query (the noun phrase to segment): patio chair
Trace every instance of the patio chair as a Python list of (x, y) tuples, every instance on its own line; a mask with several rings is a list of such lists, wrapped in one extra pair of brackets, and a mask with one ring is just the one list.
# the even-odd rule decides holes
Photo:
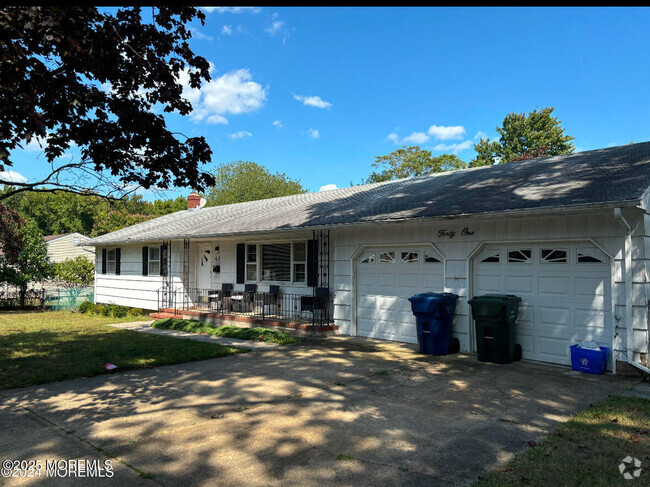
[(320, 320), (325, 314), (328, 305), (329, 293), (329, 288), (317, 287), (313, 296), (301, 296), (301, 314), (306, 311), (318, 316), (315, 317)]
[(279, 297), (280, 291), (280, 286), (276, 285), (269, 285), (269, 291), (263, 294), (262, 303), (264, 310), (265, 315), (277, 314), (278, 310)]
[(257, 291), (257, 284), (245, 284), (245, 290), (239, 295), (231, 297), (233, 311), (247, 313), (252, 311), (253, 304), (255, 300), (255, 295)]
[(210, 300), (213, 304), (213, 308), (217, 310), (225, 311), (230, 311), (231, 307), (231, 297), (234, 285), (230, 283), (223, 283), (221, 290), (215, 292), (210, 294)]

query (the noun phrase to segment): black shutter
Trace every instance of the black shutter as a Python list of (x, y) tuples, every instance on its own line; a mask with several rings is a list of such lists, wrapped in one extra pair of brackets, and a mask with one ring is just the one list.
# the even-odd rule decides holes
[(148, 276), (148, 256), (149, 252), (148, 250), (148, 246), (143, 246), (142, 249), (142, 276)]
[(116, 268), (115, 273), (116, 275), (120, 275), (121, 268), (120, 270), (121, 264), (121, 248), (117, 248), (115, 249), (116, 257)]
[(104, 248), (102, 250), (102, 257), (101, 270), (101, 274), (106, 274), (107, 264), (107, 250), (108, 249)]
[(318, 287), (318, 240), (307, 240), (307, 285), (311, 287)]
[(245, 244), (241, 243), (242, 244), (237, 244), (237, 249), (236, 262), (237, 264), (236, 281), (239, 285), (240, 284), (245, 282), (245, 259), (246, 255), (245, 250)]
[(163, 277), (167, 277), (168, 273), (168, 263), (169, 259), (168, 252), (168, 245), (166, 242), (162, 244), (161, 249), (161, 268), (160, 275)]

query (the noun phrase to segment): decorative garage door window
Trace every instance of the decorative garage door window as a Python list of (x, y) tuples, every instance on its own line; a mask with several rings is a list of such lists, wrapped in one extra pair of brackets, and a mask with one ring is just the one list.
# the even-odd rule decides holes
[(552, 264), (557, 263), (567, 263), (567, 253), (566, 249), (553, 249), (543, 248), (540, 253), (541, 263), (547, 264), (548, 263)]
[(481, 251), (477, 260), (481, 263), (500, 263), (500, 249), (486, 249)]
[(375, 262), (375, 252), (370, 251), (372, 252), (364, 252), (361, 256), (360, 263), (363, 264), (374, 264)]
[(419, 261), (419, 252), (410, 251), (408, 252), (402, 252), (401, 255), (402, 261), (405, 263), (418, 263)]
[(379, 258), (379, 262), (382, 263), (395, 263), (395, 253), (394, 251), (391, 251), (387, 252), (381, 252)]
[(516, 250), (508, 250), (508, 263), (532, 263), (532, 249), (518, 249)]
[(438, 256), (437, 254), (432, 251), (428, 250), (424, 251), (424, 263), (440, 263), (441, 261)]
[(577, 258), (576, 260), (578, 264), (604, 264), (608, 263), (608, 258), (606, 254), (601, 250), (597, 248), (577, 248)]

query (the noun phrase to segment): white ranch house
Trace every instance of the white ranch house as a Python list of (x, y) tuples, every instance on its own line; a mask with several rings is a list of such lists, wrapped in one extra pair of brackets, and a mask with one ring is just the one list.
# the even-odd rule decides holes
[[(341, 189), (210, 208), (192, 208), (104, 235), (85, 243), (96, 247), (95, 301), (151, 309), (251, 314), (258, 318), (333, 324), (337, 333), (416, 343), (415, 321), (407, 298), (420, 291), (451, 292), (459, 295), (453, 330), (465, 353), (477, 350), (468, 299), (487, 293), (515, 294), (522, 298), (516, 333), (525, 359), (569, 365), (569, 345), (589, 339), (614, 350), (608, 368), (615, 373), (619, 367), (648, 369), (648, 267), (650, 256), (650, 224), (648, 194), (650, 183), (650, 142)], [(193, 193), (189, 207), (198, 206)]]

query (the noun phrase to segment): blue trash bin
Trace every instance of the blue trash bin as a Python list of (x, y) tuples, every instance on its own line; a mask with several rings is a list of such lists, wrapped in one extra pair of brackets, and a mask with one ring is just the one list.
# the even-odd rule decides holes
[(452, 329), (452, 321), (458, 296), (452, 293), (419, 293), (409, 298), (413, 313), (416, 318), (417, 334), (420, 353), (434, 355), (445, 355), (458, 352), (459, 346), (458, 340), (453, 338)]

